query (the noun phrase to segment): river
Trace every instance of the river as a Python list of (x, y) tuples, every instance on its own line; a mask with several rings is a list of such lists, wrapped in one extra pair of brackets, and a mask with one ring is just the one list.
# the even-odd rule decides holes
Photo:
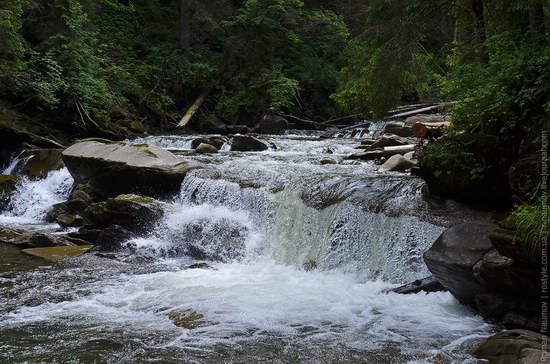
[[(50, 263), (21, 255), (16, 248), (0, 244), (0, 363), (448, 363), (476, 362), (467, 352), (494, 330), (469, 308), (458, 303), (448, 292), (407, 295), (387, 293), (388, 289), (429, 275), (421, 256), (445, 228), (459, 221), (479, 218), (478, 214), (452, 202), (439, 202), (426, 197), (420, 178), (401, 173), (379, 172), (372, 162), (357, 165), (335, 163), (319, 164), (322, 159), (340, 160), (356, 150), (357, 138), (320, 139), (312, 133), (266, 137), (273, 145), (268, 151), (253, 153), (230, 152), (226, 145), (218, 154), (198, 155), (190, 151), (192, 137), (173, 136), (141, 138), (133, 143), (151, 143), (206, 166), (188, 173), (178, 194), (166, 200), (169, 210), (153, 230), (127, 243), (135, 254), (115, 256), (92, 253), (60, 263)], [(0, 225), (58, 232), (58, 227), (41, 221), (48, 207), (67, 198), (73, 180), (65, 168), (37, 181), (22, 180), (9, 208), (0, 214)], [(188, 255), (188, 245), (199, 240), (220, 258), (207, 269), (190, 269), (197, 262)], [(218, 247), (236, 239), (244, 241), (246, 254), (237, 260), (230, 251)]]

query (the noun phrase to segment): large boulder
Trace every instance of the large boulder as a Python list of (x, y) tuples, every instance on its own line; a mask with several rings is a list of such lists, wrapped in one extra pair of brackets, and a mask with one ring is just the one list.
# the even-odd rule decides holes
[(455, 298), (464, 303), (473, 303), (477, 294), (485, 292), (485, 287), (477, 281), (473, 271), (474, 265), (489, 251), (493, 248), (488, 236), (498, 226), (487, 223), (478, 223), (468, 222), (453, 227), (445, 231), (435, 242), (429, 250), (424, 253), (424, 260), (429, 270), (436, 278), (440, 282), (452, 293)]
[(263, 134), (279, 134), (284, 131), (290, 128), (289, 122), (284, 118), (280, 116), (274, 115), (267, 115), (262, 118), (256, 129), (257, 132)]
[(28, 149), (22, 152), (19, 156), (20, 162), (16, 168), (18, 173), (32, 179), (39, 179), (44, 177), (51, 171), (60, 169), (64, 167), (64, 165), (61, 157), (62, 149), (47, 148), (49, 149)]
[(127, 195), (121, 195), (115, 198), (109, 198), (105, 201), (92, 204), (84, 210), (83, 216), (88, 222), (88, 226), (90, 226), (101, 229), (116, 225), (128, 230), (139, 233), (144, 233), (150, 230), (164, 213), (165, 206), (164, 204), (149, 197), (134, 195), (131, 194)]
[(172, 153), (150, 145), (134, 145), (118, 142), (91, 140), (77, 143), (66, 149), (62, 154), (63, 161), (77, 183), (88, 183), (109, 195), (114, 196), (126, 193), (137, 193), (149, 195), (164, 195), (173, 193), (179, 190), (182, 182), (187, 172), (196, 166), (180, 159)]
[(535, 364), (549, 362), (550, 358), (542, 346), (543, 336), (538, 333), (526, 330), (511, 330), (499, 333), (489, 338), (484, 342), (474, 351), (474, 355), (478, 358), (488, 360), (490, 364)]
[(233, 137), (231, 144), (231, 151), (241, 151), (245, 152), (250, 151), (263, 151), (269, 148), (268, 144), (252, 136), (246, 135), (237, 135)]

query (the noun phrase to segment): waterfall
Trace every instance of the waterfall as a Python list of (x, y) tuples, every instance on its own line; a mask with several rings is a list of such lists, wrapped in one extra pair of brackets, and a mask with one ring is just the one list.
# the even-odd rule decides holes
[(37, 180), (31, 180), (23, 176), (17, 184), (15, 192), (12, 195), (7, 210), (0, 215), (0, 223), (16, 222), (21, 223), (27, 222), (32, 223), (36, 223), (41, 221), (49, 209), (55, 204), (65, 201), (69, 194), (73, 184), (73, 179), (66, 167), (61, 169), (49, 172), (45, 178)]
[(152, 235), (147, 238), (133, 240), (135, 247), (145, 248), (164, 255), (186, 253), (185, 242), (191, 240), (212, 241), (212, 245), (221, 244), (228, 239), (227, 232), (236, 227), (242, 231), (246, 253), (245, 259), (250, 260), (267, 257), (279, 263), (301, 269), (337, 270), (356, 274), (364, 279), (380, 279), (401, 283), (429, 275), (421, 258), (422, 254), (444, 229), (411, 216), (389, 216), (382, 213), (368, 212), (355, 204), (345, 201), (320, 209), (308, 206), (303, 202), (301, 189), (288, 189), (273, 193), (265, 188), (241, 187), (238, 183), (220, 179), (202, 178), (200, 170), (189, 174), (184, 181), (180, 195)]

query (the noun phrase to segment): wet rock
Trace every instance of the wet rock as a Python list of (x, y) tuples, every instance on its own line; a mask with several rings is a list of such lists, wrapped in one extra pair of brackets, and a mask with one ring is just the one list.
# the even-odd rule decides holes
[(48, 234), (17, 229), (0, 228), (0, 242), (11, 244), (24, 248), (49, 247), (54, 246), (75, 245), (61, 236), (55, 236)]
[(328, 158), (322, 158), (319, 163), (322, 165), (333, 164), (338, 164), (338, 161), (334, 160), (336, 159)]
[(222, 148), (222, 147), (227, 141), (227, 139), (223, 137), (218, 137), (214, 136), (209, 138), (209, 144), (217, 148), (218, 150)]
[(1, 174), (0, 177), (0, 210), (5, 209), (9, 204), (10, 199), (12, 194), (16, 189), (17, 182), (21, 179), (17, 176), (5, 175)]
[(402, 137), (411, 137), (412, 135), (411, 127), (409, 126), (405, 126), (400, 124), (392, 123), (387, 123), (384, 129), (384, 134), (393, 134)]
[(105, 228), (114, 225), (119, 225), (124, 228), (135, 232), (144, 233), (151, 229), (164, 212), (165, 205), (150, 197), (128, 194), (130, 195), (121, 195), (115, 198), (110, 198), (105, 201), (91, 204), (83, 213), (83, 217), (90, 222), (92, 227)]
[(76, 182), (80, 184), (88, 183), (104, 193), (110, 195), (116, 195), (126, 193), (140, 193), (150, 195), (162, 195), (169, 194), (179, 191), (181, 184), (187, 172), (196, 166), (180, 160), (177, 156), (165, 150), (149, 145), (134, 145), (117, 142), (90, 140), (77, 143), (66, 149), (62, 154), (63, 160)]
[(384, 134), (377, 140), (371, 144), (370, 145), (369, 149), (374, 150), (372, 149), (382, 148), (390, 146), (396, 146), (407, 145), (411, 143), (406, 139), (402, 137), (396, 135), (390, 134)]
[(414, 166), (414, 163), (413, 163), (399, 154), (398, 154), (391, 156), (380, 168), (380, 170), (385, 171), (403, 171), (410, 168)]
[(218, 149), (212, 145), (205, 143), (200, 143), (195, 150), (195, 153), (203, 154), (218, 153)]
[(189, 254), (196, 259), (227, 262), (244, 257), (246, 248), (246, 240), (249, 235), (248, 229), (244, 226), (236, 222), (226, 219), (222, 219), (213, 221), (206, 219), (200, 219), (189, 224), (183, 227), (183, 231), (179, 232), (187, 243)]
[(243, 152), (252, 151), (263, 151), (269, 148), (268, 144), (252, 136), (246, 135), (238, 135), (233, 137), (231, 144), (231, 151), (239, 151)]
[(184, 268), (186, 269), (213, 269), (211, 266), (204, 262), (199, 262), (201, 263), (195, 263), (190, 265), (186, 267)]
[(490, 364), (536, 364), (550, 361), (548, 354), (542, 351), (542, 335), (538, 333), (526, 330), (508, 330), (495, 335), (489, 338), (484, 342), (474, 351), (474, 355), (478, 358), (488, 360)]
[(168, 318), (173, 322), (175, 326), (181, 327), (189, 330), (210, 325), (207, 321), (205, 321), (203, 315), (192, 310), (185, 310), (183, 311), (172, 311), (168, 313)]
[(491, 250), (474, 266), (473, 271), (478, 281), (492, 291), (525, 298), (535, 298), (540, 296), (540, 271), (534, 267), (523, 264), (516, 263), (513, 259), (503, 256), (496, 250)]
[(207, 138), (200, 137), (195, 139), (191, 142), (191, 147), (192, 149), (196, 149), (199, 145), (203, 143), (210, 144), (210, 140)]
[(91, 250), (95, 246), (91, 245), (86, 245), (82, 246), (71, 246), (51, 247), (35, 248), (23, 249), (22, 253), (40, 258), (51, 261), (59, 261), (64, 260), (84, 254)]
[(101, 230), (96, 240), (96, 244), (99, 250), (106, 251), (111, 251), (120, 249), (125, 242), (137, 236), (134, 233), (118, 225), (114, 224)]
[(21, 164), (16, 167), (18, 173), (32, 179), (38, 179), (43, 178), (51, 171), (60, 169), (64, 167), (64, 165), (61, 157), (62, 149), (27, 149), (20, 154)]
[(65, 213), (61, 214), (56, 217), (56, 221), (60, 226), (65, 227), (79, 227), (83, 225), (84, 224), (84, 220), (81, 216), (77, 215), (73, 215), (68, 213)]
[(311, 271), (317, 269), (318, 266), (316, 261), (314, 260), (309, 260), (302, 265), (303, 268), (306, 272)]
[(347, 157), (347, 159), (371, 160), (379, 159), (383, 157), (384, 155), (384, 151), (380, 149), (381, 150), (367, 150), (369, 151), (355, 153)]
[(339, 164), (344, 165), (361, 165), (361, 162), (357, 160), (343, 160), (339, 162)]
[(102, 230), (98, 229), (91, 229), (82, 227), (76, 232), (71, 232), (67, 234), (71, 238), (79, 239), (85, 241), (91, 242), (92, 243), (96, 242)]
[(472, 303), (477, 295), (485, 291), (485, 287), (478, 282), (474, 276), (473, 267), (486, 253), (492, 249), (492, 245), (488, 237), (491, 232), (496, 228), (496, 225), (485, 223), (478, 223), (468, 222), (453, 227), (445, 231), (435, 242), (429, 250), (424, 253), (424, 260), (429, 270), (440, 283), (452, 293), (455, 298), (464, 303)]
[(267, 115), (262, 118), (256, 129), (258, 133), (265, 134), (279, 134), (284, 131), (290, 128), (289, 122), (284, 118), (280, 116), (274, 115)]

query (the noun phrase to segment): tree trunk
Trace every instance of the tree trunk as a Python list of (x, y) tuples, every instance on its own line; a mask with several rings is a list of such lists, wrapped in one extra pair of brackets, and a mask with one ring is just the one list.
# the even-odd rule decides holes
[(533, 41), (541, 43), (545, 41), (546, 37), (545, 15), (544, 12), (544, 5), (543, 1), (537, 1), (529, 7), (529, 28), (531, 37)]
[(488, 55), (485, 48), (486, 36), (485, 26), (484, 11), (483, 0), (472, 0), (472, 8), (474, 16), (477, 42), (480, 47), (481, 51), (481, 57), (484, 62), (488, 64), (489, 58), (488, 60)]
[(186, 51), (190, 49), (191, 45), (191, 0), (180, 0), (180, 40), (182, 48)]
[(182, 128), (186, 126), (191, 120), (195, 114), (201, 107), (203, 103), (207, 97), (209, 92), (207, 91), (202, 92), (192, 105), (187, 111), (180, 121), (177, 126), (178, 128)]
[(411, 132), (414, 137), (421, 138), (426, 138), (429, 136), (435, 136), (442, 135), (446, 129), (450, 126), (450, 122), (438, 122), (426, 123), (428, 122), (420, 123), (420, 122), (414, 124), (411, 129)]

